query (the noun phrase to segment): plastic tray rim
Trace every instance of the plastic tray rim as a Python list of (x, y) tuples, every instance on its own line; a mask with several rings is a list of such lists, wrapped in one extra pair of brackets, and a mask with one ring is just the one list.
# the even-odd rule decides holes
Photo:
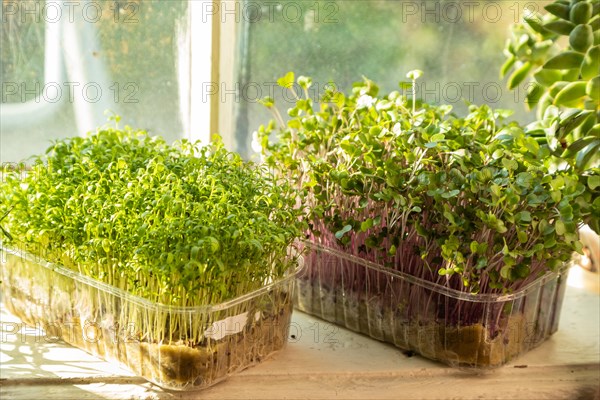
[(304, 258), (300, 255), (294, 255), (297, 261), (295, 268), (288, 271), (286, 275), (282, 278), (269, 283), (255, 290), (221, 303), (187, 307), (182, 307), (172, 306), (152, 301), (130, 293), (114, 286), (84, 275), (78, 272), (48, 261), (41, 257), (24, 250), (18, 250), (6, 245), (0, 240), (0, 253), (5, 252), (21, 258), (79, 282), (123, 299), (147, 309), (161, 309), (173, 313), (208, 313), (225, 310), (266, 293), (276, 287), (281, 286), (295, 278), (304, 267)]
[[(504, 294), (474, 294), (457, 290), (432, 282), (398, 271), (393, 270), (368, 260), (363, 259), (357, 256), (345, 253), (339, 250), (305, 239), (302, 242), (306, 247), (325, 252), (333, 255), (361, 265), (367, 269), (371, 269), (385, 274), (391, 277), (401, 279), (413, 284), (435, 291), (446, 296), (460, 300), (483, 303), (501, 302), (512, 301), (523, 297), (539, 287), (563, 275), (564, 271), (555, 272), (549, 271), (542, 275), (523, 287), (512, 293)], [(566, 263), (565, 271), (569, 269), (570, 263)]]

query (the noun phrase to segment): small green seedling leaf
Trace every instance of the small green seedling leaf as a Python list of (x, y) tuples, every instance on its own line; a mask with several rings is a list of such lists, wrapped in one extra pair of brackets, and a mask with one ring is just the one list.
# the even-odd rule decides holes
[(293, 87), (295, 80), (295, 75), (294, 73), (290, 71), (285, 75), (277, 80), (277, 84), (282, 87), (288, 89), (292, 87)]
[(345, 225), (343, 228), (335, 233), (335, 237), (338, 239), (341, 239), (344, 235), (352, 230), (352, 226), (350, 225)]

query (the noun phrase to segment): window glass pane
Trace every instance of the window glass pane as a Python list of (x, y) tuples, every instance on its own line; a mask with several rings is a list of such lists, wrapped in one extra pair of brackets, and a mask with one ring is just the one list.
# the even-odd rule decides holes
[(183, 137), (189, 118), (189, 94), (188, 1), (89, 1), (85, 0), (65, 2), (51, 1), (3, 1), (2, 5), (1, 71), (2, 93), (0, 114), (0, 162), (13, 162), (43, 152), (54, 139), (82, 134), (107, 122), (107, 115), (120, 114), (123, 122), (164, 136), (168, 142)]
[(504, 61), (503, 49), (511, 23), (519, 22), (524, 7), (539, 11), (545, 2), (448, 0), (404, 1), (367, 0), (363, 1), (271, 1), (249, 0), (244, 2), (240, 13), (241, 19), (246, 26), (241, 38), (246, 50), (240, 53), (239, 83), (241, 99), (238, 105), (237, 130), (236, 135), (238, 150), (250, 155), (251, 132), (271, 118), (269, 112), (257, 102), (260, 97), (273, 96), (283, 113), (291, 105), (291, 97), (275, 86), (276, 79), (289, 71), (313, 77), (315, 87), (311, 96), (315, 100), (330, 81), (341, 90), (347, 91), (353, 83), (365, 76), (379, 84), (383, 93), (399, 89), (398, 83), (406, 79), (406, 72), (415, 69), (424, 70), (424, 76), (419, 80), (417, 96), (431, 103), (447, 103), (453, 105), (457, 113), (464, 113), (466, 109), (465, 100), (474, 103), (488, 103), (494, 108), (508, 108), (515, 111), (513, 118), (526, 121), (534, 117), (523, 108), (524, 90), (509, 92), (499, 76), (500, 67)]
[(3, 102), (13, 102), (17, 103), (33, 99), (35, 95), (35, 91), (20, 90), (21, 93), (17, 93), (13, 85), (18, 83), (26, 88), (34, 88), (37, 82), (43, 81), (44, 75), (44, 54), (45, 24), (40, 21), (27, 21), (20, 18), (9, 18), (4, 10), (2, 24), (2, 35), (0, 39), (0, 53), (2, 61), (2, 67), (0, 71), (0, 79), (6, 85), (3, 89)]
[(103, 18), (99, 24), (99, 35), (102, 46), (102, 52), (100, 56), (108, 67), (111, 78), (111, 93), (123, 116), (136, 127), (147, 128), (172, 138), (182, 135), (183, 130), (180, 111), (179, 68), (189, 60), (188, 50), (185, 46), (188, 25), (187, 20), (188, 3), (184, 1), (120, 1), (103, 4), (104, 10), (111, 18)]

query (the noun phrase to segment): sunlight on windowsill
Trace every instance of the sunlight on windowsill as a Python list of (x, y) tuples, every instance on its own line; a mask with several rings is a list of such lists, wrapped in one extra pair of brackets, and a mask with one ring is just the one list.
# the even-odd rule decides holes
[(590, 261), (586, 256), (582, 256), (580, 262), (572, 267), (569, 272), (567, 283), (570, 286), (582, 289), (598, 294), (600, 294), (600, 273), (592, 272), (583, 267)]

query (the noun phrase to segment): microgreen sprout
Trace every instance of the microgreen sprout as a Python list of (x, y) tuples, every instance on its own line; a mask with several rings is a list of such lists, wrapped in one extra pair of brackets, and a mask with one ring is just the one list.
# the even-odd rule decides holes
[[(163, 139), (126, 126), (122, 129), (107, 127), (85, 137), (74, 137), (55, 142), (43, 157), (36, 157), (32, 166), (3, 167), (0, 189), (0, 220), (3, 225), (0, 246), (4, 263), (0, 276), (7, 309), (28, 324), (64, 323), (73, 329), (62, 337), (65, 341), (106, 359), (119, 362), (149, 380), (170, 389), (204, 388), (282, 348), (292, 310), (293, 279), (298, 270), (298, 256), (291, 246), (304, 229), (293, 188), (262, 165), (246, 162), (237, 154), (227, 151), (217, 136), (207, 147), (184, 140), (168, 146)], [(113, 116), (115, 126), (120, 117)]]
[(37, 253), (49, 261), (62, 264), (83, 274), (158, 303), (180, 307), (205, 305), (219, 303), (252, 291), (284, 276), (296, 262), (287, 256), (288, 247), (301, 231), (292, 190), (285, 182), (277, 179), (264, 167), (243, 161), (240, 156), (225, 149), (220, 141), (204, 147), (186, 140), (168, 146), (161, 138), (127, 127), (122, 130), (107, 127), (84, 138), (76, 137), (57, 141), (49, 148), (45, 157), (38, 157), (24, 178), (16, 171), (4, 171), (0, 208), (7, 244)]
[[(299, 100), (290, 111), (287, 124), (277, 127), (274, 122), (259, 129), (265, 161), (294, 182), (301, 191), (309, 239), (410, 275), (470, 294), (509, 293), (523, 287), (548, 271), (558, 270), (570, 259), (572, 252), (583, 250), (576, 231), (581, 223), (597, 219), (600, 212), (597, 168), (588, 176), (581, 176), (572, 170), (551, 169), (551, 151), (525, 132), (516, 122), (503, 122), (509, 111), (471, 105), (465, 118), (453, 115), (448, 105), (434, 106), (416, 101), (413, 89), (412, 108), (406, 95), (395, 91), (382, 97), (373, 81), (365, 80), (354, 85), (351, 95), (345, 95), (332, 89), (327, 91), (318, 105)], [(342, 278), (319, 270), (321, 282), (328, 281), (334, 286)], [(374, 98), (369, 108), (360, 105), (365, 94)], [(469, 319), (469, 314), (457, 307), (455, 316)], [(413, 71), (407, 75), (414, 82), (421, 75), (420, 71)], [(278, 141), (269, 136), (276, 132)]]
[[(11, 234), (1, 225), (0, 226), (0, 231), (10, 240), (14, 239), (13, 238)], [(10, 207), (0, 218), (0, 223), (7, 217), (10, 212), (14, 207)]]
[(423, 75), (423, 71), (419, 70), (412, 70), (407, 73), (406, 77), (412, 80), (412, 108), (413, 116), (416, 112), (416, 80), (422, 76)]

